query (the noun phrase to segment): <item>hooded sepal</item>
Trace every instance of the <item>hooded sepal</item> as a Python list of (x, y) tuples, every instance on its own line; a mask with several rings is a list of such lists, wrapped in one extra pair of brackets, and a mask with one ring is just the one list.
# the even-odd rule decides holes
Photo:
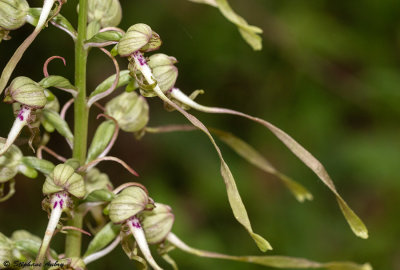
[(153, 75), (158, 84), (160, 88), (164, 93), (173, 88), (176, 82), (178, 75), (178, 70), (174, 64), (178, 63), (177, 58), (160, 53), (158, 54), (154, 54), (149, 57), (148, 65), (152, 70)]
[(141, 224), (143, 228), (148, 244), (157, 244), (165, 240), (165, 239), (170, 232), (172, 228), (174, 221), (174, 216), (171, 208), (167, 205), (159, 203), (155, 203), (155, 208), (151, 211), (144, 211), (138, 216), (141, 221)]
[(110, 204), (109, 215), (112, 222), (116, 223), (120, 223), (125, 221), (146, 209), (148, 207), (149, 199), (147, 192), (143, 188), (136, 186), (132, 186), (127, 188), (126, 188), (113, 199)]
[(62, 191), (66, 191), (72, 195), (78, 198), (82, 198), (85, 196), (86, 192), (84, 181), (81, 175), (77, 174), (74, 169), (70, 166), (66, 164), (58, 164), (54, 169), (52, 173), (48, 176), (46, 178), (43, 188), (43, 193), (47, 195)]
[(153, 51), (159, 48), (162, 43), (160, 38), (158, 34), (152, 30), (150, 26), (142, 23), (138, 23), (130, 27), (125, 34), (120, 40), (118, 47), (118, 51), (119, 55), (123, 56), (128, 56), (135, 52), (139, 50), (143, 52)]
[(6, 96), (4, 101), (10, 103), (17, 102), (30, 108), (34, 109), (38, 109), (42, 108), (46, 105), (47, 99), (45, 93), (45, 89), (39, 84), (27, 77), (19, 76), (14, 79), (6, 90)]
[(29, 10), (29, 6), (26, 0), (0, 0), (0, 28), (8, 30), (14, 30), (19, 28), (25, 24)]

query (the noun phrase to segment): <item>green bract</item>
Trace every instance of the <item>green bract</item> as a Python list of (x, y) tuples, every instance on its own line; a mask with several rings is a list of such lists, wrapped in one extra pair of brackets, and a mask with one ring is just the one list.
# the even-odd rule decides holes
[(172, 228), (174, 221), (174, 216), (171, 208), (167, 205), (159, 203), (155, 203), (155, 208), (151, 211), (145, 211), (140, 214), (141, 224), (145, 233), (146, 239), (149, 244), (156, 244), (162, 242), (167, 236), (170, 232)]
[(19, 28), (25, 24), (27, 15), (29, 11), (29, 7), (28, 3), (24, 0), (0, 0), (0, 28), (8, 30), (13, 30)]
[(150, 56), (148, 63), (159, 86), (162, 91), (165, 92), (173, 88), (177, 79), (178, 75), (178, 69), (173, 65), (178, 62), (176, 58), (160, 53)]
[(149, 118), (149, 107), (147, 102), (144, 98), (140, 96), (135, 92), (124, 92), (107, 103), (106, 108), (106, 113), (110, 116), (116, 119), (120, 128), (127, 132), (134, 132), (138, 131), (142, 129), (147, 125)]
[(149, 25), (144, 24), (140, 23), (134, 25), (129, 28), (125, 34), (120, 40), (118, 47), (118, 53), (122, 56), (128, 56), (137, 51), (141, 51), (145, 52), (149, 51), (153, 51), (157, 49), (161, 46), (161, 40), (158, 34), (152, 30)]
[(99, 157), (106, 149), (113, 137), (116, 129), (116, 124), (115, 122), (111, 120), (107, 120), (100, 124), (96, 131), (91, 143), (90, 147), (88, 151), (86, 162), (87, 163)]
[(67, 191), (72, 195), (78, 198), (83, 198), (86, 192), (85, 187), (84, 181), (81, 175), (77, 174), (71, 166), (64, 164), (58, 164), (54, 169), (52, 173), (48, 176), (46, 178), (45, 182), (43, 186), (43, 193), (47, 195), (62, 191)]
[(47, 100), (45, 94), (45, 89), (35, 82), (27, 77), (21, 76), (15, 78), (10, 85), (6, 90), (7, 94), (5, 100), (7, 102), (16, 102), (34, 109), (43, 108), (46, 104)]
[(123, 222), (141, 212), (145, 209), (148, 204), (149, 200), (148, 195), (146, 191), (140, 187), (136, 186), (132, 186), (125, 189), (120, 193), (111, 201), (110, 206), (109, 215), (112, 222), (117, 223)]
[(120, 4), (118, 0), (88, 0), (88, 22), (96, 21), (100, 23), (101, 27), (111, 27), (116, 26), (120, 23), (122, 16), (122, 12)]
[[(17, 146), (13, 145), (11, 145), (11, 146), (7, 151), (7, 152), (0, 156), (0, 183), (3, 183), (13, 178), (18, 172), (18, 168), (21, 163), (21, 160), (23, 156), (20, 150)], [(6, 141), (6, 139), (0, 137), (0, 149), (2, 148)]]

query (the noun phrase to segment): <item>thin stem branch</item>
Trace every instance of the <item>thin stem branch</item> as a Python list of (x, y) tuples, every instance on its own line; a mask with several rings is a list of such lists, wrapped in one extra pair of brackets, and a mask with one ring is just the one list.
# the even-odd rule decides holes
[(52, 60), (57, 59), (61, 59), (63, 62), (64, 66), (66, 66), (66, 61), (64, 57), (58, 56), (51, 56), (53, 57), (49, 57), (45, 62), (43, 66), (43, 73), (45, 77), (49, 77), (48, 69), (48, 65)]
[(61, 112), (60, 113), (60, 117), (64, 120), (65, 120), (65, 116), (69, 108), (74, 102), (74, 98), (71, 98), (70, 100), (66, 102), (62, 108)]
[(94, 164), (96, 164), (102, 161), (114, 161), (120, 164), (132, 174), (138, 177), (139, 175), (135, 170), (130, 167), (127, 163), (120, 159), (115, 157), (110, 156), (106, 156), (104, 157), (98, 158), (82, 166), (78, 169), (78, 172), (84, 172), (90, 167)]
[(43, 145), (41, 145), (37, 150), (37, 157), (40, 159), (42, 159), (42, 150), (46, 151), (48, 153), (57, 159), (62, 162), (65, 162), (67, 159), (64, 157), (58, 154), (49, 148)]

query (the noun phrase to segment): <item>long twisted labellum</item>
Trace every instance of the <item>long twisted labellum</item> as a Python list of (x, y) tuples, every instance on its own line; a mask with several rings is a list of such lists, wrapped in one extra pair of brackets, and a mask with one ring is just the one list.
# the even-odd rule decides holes
[[(221, 152), (207, 128), (195, 117), (182, 109), (174, 103), (163, 93), (157, 84), (154, 88), (155, 93), (164, 101), (184, 115), (192, 124), (205, 133), (209, 138), (217, 152), (221, 162), (220, 171), (225, 183), (228, 196), (228, 199), (235, 217), (240, 224), (242, 224), (256, 243), (260, 250), (266, 251), (272, 248), (268, 241), (259, 235), (254, 233), (245, 207), (238, 191), (235, 181), (231, 172), (223, 157)], [(153, 84), (155, 83), (150, 69), (147, 64), (143, 64), (138, 58), (142, 57), (141, 53), (137, 52), (134, 56), (135, 62), (138, 68), (146, 79), (149, 84)]]
[(262, 125), (267, 128), (297, 156), (304, 164), (310, 168), (335, 195), (340, 208), (343, 214), (354, 233), (359, 237), (364, 239), (368, 238), (368, 230), (362, 221), (347, 204), (337, 191), (335, 185), (324, 167), (317, 159), (295, 140), (282, 130), (265, 120), (255, 117), (236, 111), (228, 109), (215, 107), (207, 107), (199, 104), (194, 101), (181, 92), (179, 89), (174, 88), (171, 92), (171, 96), (180, 102), (197, 110), (209, 113), (230, 114), (246, 118)]

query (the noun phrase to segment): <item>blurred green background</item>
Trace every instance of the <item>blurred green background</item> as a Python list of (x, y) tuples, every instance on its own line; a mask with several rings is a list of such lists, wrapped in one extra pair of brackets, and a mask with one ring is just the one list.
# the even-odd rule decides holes
[[(324, 164), (334, 180), (339, 191), (370, 229), (370, 239), (362, 240), (353, 235), (336, 204), (334, 197), (318, 178), (264, 128), (248, 121), (229, 116), (192, 112), (208, 125), (231, 131), (254, 146), (279, 169), (311, 190), (315, 198), (312, 202), (298, 203), (278, 180), (250, 165), (220, 143), (226, 160), (231, 167), (255, 231), (266, 237), (275, 249), (268, 253), (303, 257), (320, 261), (344, 260), (371, 263), (375, 269), (400, 269), (400, 179), (399, 175), (400, 147), (400, 15), (399, 1), (393, 0), (336, 1), (320, 0), (230, 0), (232, 7), (252, 24), (263, 28), (264, 49), (255, 53), (241, 38), (235, 26), (225, 20), (217, 9), (181, 0), (121, 1), (124, 16), (120, 27), (124, 29), (137, 22), (147, 23), (161, 36), (163, 43), (160, 52), (175, 56), (179, 61), (179, 76), (177, 86), (187, 93), (197, 89), (205, 89), (207, 93), (197, 99), (203, 104), (232, 108), (269, 120), (290, 134)], [(173, 206), (176, 218), (173, 231), (191, 246), (236, 255), (261, 254), (246, 232), (234, 219), (228, 203), (216, 153), (206, 137), (198, 131), (146, 136), (137, 142), (131, 134), (122, 133), (111, 153), (125, 160), (141, 174), (139, 181), (146, 185), (153, 199)], [(0, 206), (0, 231), (7, 235), (18, 229), (26, 229), (42, 237), (47, 223), (47, 215), (41, 208), (43, 176), (33, 180), (17, 176), (17, 194)], [(54, 55), (64, 56), (68, 62), (66, 67), (56, 60), (49, 67), (50, 74), (63, 75), (73, 81), (73, 42), (67, 35), (50, 25), (37, 39), (20, 62), (14, 74), (28, 76), (38, 81), (43, 77), (42, 66), (47, 58)], [(171, 253), (182, 269), (266, 269), (259, 266), (193, 257), (177, 250)], [(89, 59), (89, 91), (114, 71), (111, 61), (97, 51), (92, 49)], [(150, 126), (187, 122), (177, 112), (167, 113), (158, 99), (149, 99), (151, 110)], [(89, 269), (133, 269), (133, 265), (119, 247), (104, 259), (89, 265)], [(4, 65), (18, 45), (33, 29), (27, 25), (12, 34), (12, 40), (0, 43), (0, 68)], [(133, 178), (118, 165), (106, 163), (100, 165), (101, 170), (108, 173), (116, 186)], [(0, 136), (5, 137), (13, 122), (12, 107), (2, 103)], [(49, 146), (66, 156), (72, 154), (61, 137), (54, 133)], [(61, 12), (76, 26), (76, 0), (69, 0)], [(63, 251), (64, 235), (58, 233), (52, 244), (59, 253)], [(95, 120), (98, 109), (91, 111), (90, 135), (100, 122)], [(68, 95), (54, 89), (62, 103), (69, 99)], [(42, 1), (30, 1), (31, 6), (41, 6)], [(26, 154), (33, 155), (26, 146), (20, 146)], [(67, 117), (72, 126), (73, 115), (71, 110)], [(126, 67), (126, 61), (120, 61), (122, 69)], [(83, 236), (86, 245), (90, 237)]]

